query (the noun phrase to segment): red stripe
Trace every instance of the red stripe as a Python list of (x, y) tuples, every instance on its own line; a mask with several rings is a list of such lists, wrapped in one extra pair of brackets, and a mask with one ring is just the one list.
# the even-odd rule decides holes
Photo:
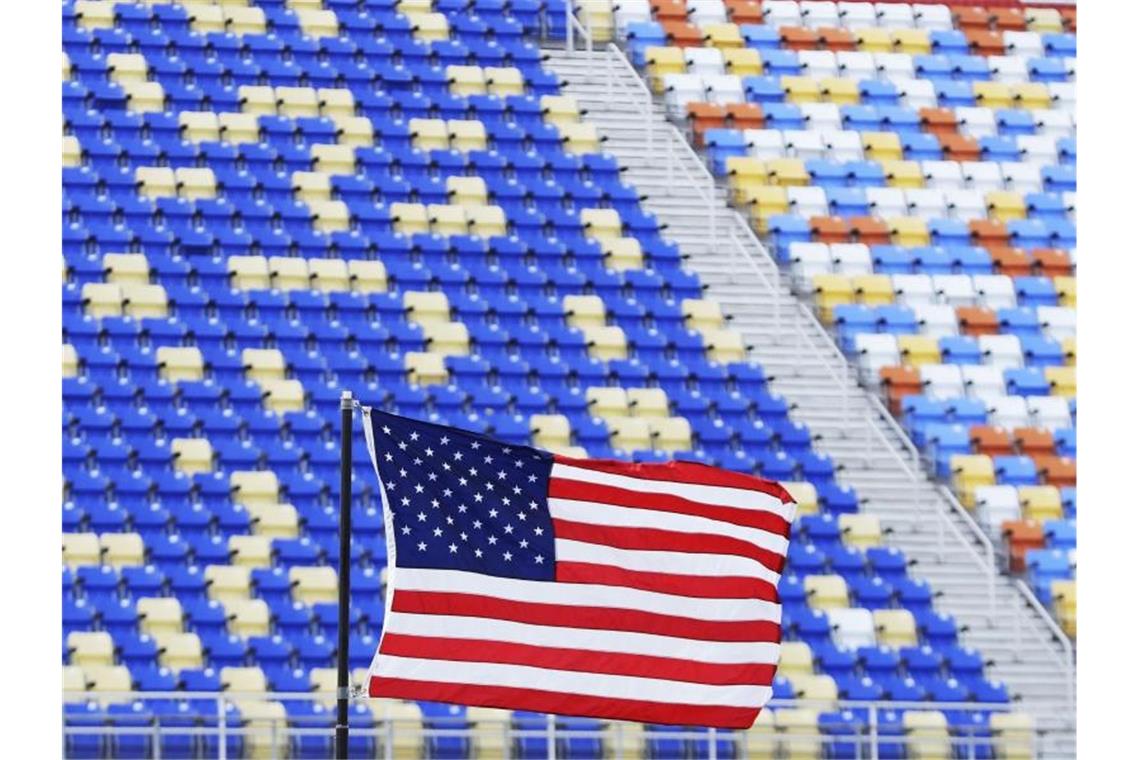
[(649, 612), (638, 610), (512, 601), (492, 596), (443, 592), (396, 590), (391, 609), (396, 612), (485, 618), (546, 626), (579, 629), (623, 631), (708, 641), (737, 642), (779, 641), (780, 624), (762, 620), (740, 621), (711, 621)]
[(384, 633), (379, 653), (385, 655), (460, 662), (484, 662), (538, 667), (546, 669), (673, 680), (710, 685), (757, 685), (770, 686), (775, 674), (776, 665), (753, 663), (721, 664), (635, 654), (602, 652), (482, 640), (416, 636), (396, 633)]
[(369, 696), (481, 706), (548, 713), (661, 724), (741, 729), (751, 727), (760, 708), (724, 707), (668, 703), (566, 694), (537, 689), (440, 683), (403, 679), (372, 677), (369, 683)]
[(724, 576), (704, 577), (629, 570), (610, 566), (579, 562), (557, 561), (555, 581), (562, 582), (596, 584), (626, 587), (671, 594), (702, 598), (752, 598), (775, 602), (779, 601), (777, 590), (773, 585), (756, 578)]
[(672, 494), (647, 493), (613, 486), (574, 480), (563, 477), (552, 477), (549, 482), (548, 497), (592, 502), (701, 517), (740, 526), (764, 530), (785, 538), (790, 535), (790, 523), (781, 516), (765, 510), (752, 510), (706, 504), (694, 501)]
[(553, 523), (557, 537), (623, 549), (733, 555), (755, 560), (774, 572), (781, 573), (785, 563), (784, 556), (744, 540), (716, 534), (688, 533), (651, 528), (605, 525), (577, 522), (555, 518)]
[(776, 498), (786, 504), (795, 501), (782, 486), (776, 482), (695, 462), (637, 463), (597, 459), (575, 459), (555, 454), (554, 463), (647, 480), (736, 488), (763, 493)]

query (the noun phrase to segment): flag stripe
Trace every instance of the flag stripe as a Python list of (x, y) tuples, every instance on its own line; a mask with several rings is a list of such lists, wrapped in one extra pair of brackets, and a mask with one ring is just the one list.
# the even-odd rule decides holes
[(475, 617), (568, 628), (624, 631), (709, 641), (745, 642), (772, 638), (779, 632), (779, 623), (763, 620), (722, 622), (698, 620), (686, 617), (661, 615), (642, 611), (554, 604), (521, 603), (483, 595), (412, 591), (400, 589), (395, 592), (392, 607), (394, 612)]
[(677, 717), (684, 716), (683, 724), (743, 729), (751, 726), (758, 711), (756, 707), (727, 707), (687, 704), (676, 702), (654, 702), (645, 700), (590, 697), (538, 689), (483, 685), (476, 686), (435, 681), (388, 678), (372, 678), (369, 690), (370, 697), (385, 697), (493, 707), (508, 705), (525, 705), (531, 711), (652, 723), (682, 723)]
[(689, 660), (622, 653), (606, 653), (561, 647), (542, 647), (516, 643), (470, 639), (410, 636), (391, 633), (385, 635), (384, 650), (386, 655), (419, 657), (456, 662), (485, 661), (566, 670), (644, 677), (658, 677), (712, 685), (745, 685), (768, 682), (774, 677), (776, 665), (755, 663), (745, 664), (725, 664), (694, 662)]
[(556, 464), (616, 474), (641, 480), (665, 482), (669, 484), (684, 483), (752, 491), (766, 495), (784, 504), (793, 504), (794, 500), (783, 487), (773, 481), (692, 462), (644, 463), (630, 463), (608, 460), (575, 459), (557, 455), (553, 458)]
[(554, 542), (559, 562), (604, 564), (627, 570), (689, 576), (707, 583), (715, 588), (721, 577), (754, 577), (774, 585), (779, 579), (779, 575), (756, 560), (735, 555), (691, 551), (648, 551), (624, 549), (565, 539), (559, 536)]
[(703, 598), (754, 598), (777, 603), (779, 598), (774, 584), (757, 578), (747, 577), (722, 577), (717, 579), (714, 587), (707, 578), (695, 576), (631, 570), (612, 566), (585, 562), (558, 561), (556, 578), (557, 582), (600, 584), (629, 587), (675, 595)]

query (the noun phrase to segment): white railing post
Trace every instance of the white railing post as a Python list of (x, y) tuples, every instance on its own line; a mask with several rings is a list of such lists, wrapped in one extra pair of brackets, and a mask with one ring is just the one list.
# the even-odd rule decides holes
[(218, 756), (220, 760), (224, 760), (227, 756), (227, 719), (225, 707), (225, 700), (220, 694), (217, 698), (218, 726)]
[(869, 711), (869, 732), (870, 736), (869, 757), (873, 760), (878, 760), (879, 756), (878, 743), (878, 707), (872, 707)]
[(566, 42), (566, 50), (569, 52), (574, 50), (574, 28), (573, 0), (566, 0), (565, 8)]
[(555, 718), (553, 714), (547, 714), (546, 719), (547, 755), (548, 760), (555, 760), (556, 754)]

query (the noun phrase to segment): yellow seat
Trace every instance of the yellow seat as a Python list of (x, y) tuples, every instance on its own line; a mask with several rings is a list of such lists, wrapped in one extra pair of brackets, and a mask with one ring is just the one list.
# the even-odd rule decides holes
[(113, 665), (115, 657), (115, 647), (114, 642), (110, 634), (106, 632), (87, 632), (73, 631), (67, 635), (66, 641), (69, 661), (72, 665), (84, 667), (88, 666)]
[(913, 615), (910, 611), (903, 609), (879, 609), (872, 612), (878, 641), (880, 644), (894, 647), (913, 646), (917, 645), (917, 631)]
[(1021, 193), (1010, 191), (993, 191), (985, 195), (985, 201), (990, 217), (1002, 221), (1024, 219), (1027, 214), (1025, 200)]
[[(131, 692), (133, 683), (129, 669), (122, 665), (92, 665), (84, 669), (84, 675), (87, 682), (88, 690), (94, 692)], [(112, 699), (104, 698), (103, 702), (119, 701), (122, 697)]]
[(87, 682), (84, 676), (82, 668), (78, 666), (68, 665), (63, 666), (63, 688), (64, 692), (63, 702), (70, 703), (85, 701), (86, 695), (78, 692), (85, 692), (87, 687)]
[(890, 32), (890, 37), (896, 52), (904, 53), (910, 55), (925, 55), (931, 53), (931, 43), (928, 33), (925, 29), (911, 29), (895, 29)]
[(226, 112), (218, 115), (219, 133), (222, 141), (232, 144), (257, 143), (260, 139), (260, 126), (257, 119), (257, 115), (252, 113), (238, 113)]
[(745, 757), (761, 760), (773, 760), (778, 757), (779, 746), (775, 724), (775, 712), (770, 709), (762, 709), (758, 714), (752, 726), (744, 732), (741, 741)]
[(174, 169), (166, 167), (140, 167), (136, 169), (135, 176), (140, 195), (150, 198), (167, 197), (173, 197), (177, 195), (177, 182)]
[(903, 161), (903, 151), (901, 141), (897, 133), (890, 132), (862, 132), (863, 147), (866, 158), (877, 161)]
[(1031, 31), (1043, 33), (1060, 33), (1064, 32), (1063, 20), (1059, 11), (1054, 8), (1038, 8), (1029, 6), (1025, 10), (1026, 27)]
[(239, 289), (269, 289), (271, 285), (268, 262), (266, 257), (259, 256), (230, 256), (227, 260), (227, 268), (230, 278), (230, 286)]
[(119, 84), (138, 83), (146, 82), (148, 78), (149, 68), (145, 57), (136, 53), (109, 53), (106, 58), (109, 76), (112, 81)]
[(69, 344), (63, 344), (62, 373), (64, 377), (76, 377), (78, 374), (79, 364), (78, 355), (73, 345)]
[(604, 418), (624, 418), (629, 416), (629, 404), (626, 392), (623, 388), (615, 387), (591, 387), (586, 390), (587, 406), (591, 415)]
[(219, 674), (224, 690), (240, 693), (264, 693), (267, 689), (267, 682), (263, 672), (259, 667), (230, 667), (222, 667)]
[(390, 205), (390, 213), (394, 231), (408, 235), (420, 233), (426, 233), (430, 231), (427, 207), (421, 204), (399, 202)]
[(469, 234), (480, 237), (506, 236), (507, 232), (507, 225), (506, 214), (500, 206), (481, 206), (466, 209), (466, 214), (470, 228)]
[(814, 660), (812, 651), (809, 645), (801, 641), (786, 641), (781, 644), (779, 652), (779, 659), (777, 673), (782, 676), (789, 679), (799, 676), (806, 676), (814, 674)]
[(295, 538), (298, 534), (299, 521), (296, 509), (291, 504), (268, 504), (260, 502), (254, 502), (245, 506), (250, 516), (251, 527), (255, 535), (273, 538)]
[(512, 718), (510, 711), (495, 708), (475, 707), (467, 707), (467, 718), (471, 725), (470, 735), (474, 748), (474, 757), (483, 760), (507, 757), (511, 756), (512, 742), (509, 735)]
[(225, 16), (220, 5), (200, 2), (186, 4), (184, 8), (194, 31), (204, 34), (225, 31)]
[(393, 727), (391, 757), (403, 760), (410, 760), (421, 757), (423, 753), (423, 717), (421, 709), (416, 703), (387, 699), (373, 700), (370, 706), (376, 719)]
[(647, 420), (642, 418), (618, 417), (607, 419), (606, 423), (610, 433), (610, 442), (614, 449), (630, 452), (640, 450), (647, 450), (653, 448), (650, 428)]
[(562, 447), (571, 445), (571, 431), (568, 419), (560, 414), (537, 414), (530, 417), (530, 422), (532, 441), (534, 445), (541, 448)]
[(806, 76), (794, 76), (784, 75), (780, 81), (785, 94), (785, 102), (796, 104), (821, 102), (820, 87), (814, 78)]
[(1001, 82), (979, 81), (973, 84), (974, 92), (978, 106), (994, 109), (1007, 108), (1012, 108), (1014, 104), (1012, 91), (1009, 86)]
[(1077, 393), (1077, 380), (1075, 367), (1055, 367), (1045, 367), (1045, 376), (1050, 384), (1052, 394), (1069, 398), (1075, 398)]
[(338, 144), (353, 147), (371, 146), (374, 142), (374, 130), (371, 120), (363, 116), (354, 116), (332, 115), (332, 119), (336, 125)]
[(1030, 760), (1037, 756), (1035, 749), (1035, 725), (1032, 717), (1024, 713), (993, 713), (990, 718), (990, 727), (994, 738), (993, 743), (998, 757), (1008, 760)]
[(203, 667), (204, 663), (201, 642), (197, 634), (190, 632), (163, 632), (154, 636), (155, 641), (159, 648), (159, 664), (174, 671), (185, 669), (195, 669)]
[(959, 499), (963, 506), (972, 509), (975, 504), (975, 489), (979, 487), (994, 485), (995, 481), (993, 462), (989, 456), (983, 455), (955, 455), (951, 457), (950, 466), (954, 488)]
[(895, 299), (894, 288), (889, 276), (885, 275), (857, 275), (851, 278), (852, 285), (857, 301), (862, 304), (870, 306), (894, 304)]
[(1023, 519), (1032, 520), (1043, 523), (1050, 520), (1061, 519), (1063, 515), (1063, 506), (1060, 492), (1057, 487), (1049, 485), (1034, 485), (1032, 486), (1019, 486), (1018, 491), (1018, 499), (1021, 507)]
[[(702, 25), (701, 30), (705, 36), (706, 44), (724, 51), (743, 49), (745, 44), (738, 25), (734, 23), (712, 23)], [(740, 74), (736, 70), (727, 73)]]
[(905, 365), (915, 367), (931, 364), (941, 364), (941, 350), (937, 339), (929, 336), (913, 335), (904, 335), (897, 338), (899, 352)]
[(72, 77), (72, 65), (70, 58), (66, 52), (62, 52), (62, 81), (69, 81)]
[(235, 565), (208, 565), (203, 572), (203, 576), (208, 583), (207, 590), (209, 598), (222, 602), (238, 600), (248, 600), (250, 596), (250, 567)]
[(113, 28), (115, 23), (114, 4), (107, 0), (77, 0), (73, 6), (79, 28), (90, 29)]
[(437, 322), (423, 325), (423, 332), (426, 347), (430, 352), (447, 356), (463, 356), (470, 354), (469, 343), (469, 333), (466, 325), (460, 322)]
[(1059, 276), (1053, 278), (1053, 284), (1058, 296), (1059, 305), (1074, 308), (1076, 307), (1077, 293), (1076, 278), (1071, 276)]
[(627, 359), (627, 344), (624, 332), (619, 326), (589, 326), (581, 328), (584, 334), (590, 356), (600, 359)]
[(817, 274), (812, 277), (813, 290), (815, 295), (815, 302), (821, 318), (824, 322), (830, 324), (833, 318), (833, 310), (835, 306), (855, 303), (855, 292), (851, 281), (847, 276), (831, 274)]
[(411, 14), (431, 12), (434, 6), (433, 0), (400, 0), (396, 7), (398, 12), (404, 14)]
[(660, 388), (630, 388), (625, 391), (631, 416), (647, 418), (661, 418), (669, 416), (669, 400), (664, 390)]
[(686, 74), (686, 65), (683, 49), (675, 47), (662, 47), (652, 46), (645, 49), (646, 69), (648, 73), (653, 90), (660, 95), (664, 90), (664, 76), (671, 74)]
[(613, 271), (622, 271), (632, 269), (639, 269), (643, 267), (643, 253), (640, 242), (635, 238), (629, 237), (627, 238), (613, 238), (602, 240), (603, 257), (607, 268)]
[(1014, 104), (1018, 107), (1024, 109), (1044, 110), (1052, 107), (1052, 96), (1045, 84), (1038, 82), (1027, 82), (1015, 84), (1011, 87)]
[(926, 246), (930, 245), (930, 235), (924, 218), (905, 216), (903, 217), (893, 217), (886, 220), (890, 230), (892, 242), (897, 245), (909, 247)]
[(582, 119), (580, 109), (575, 98), (567, 95), (543, 95), (540, 99), (540, 104), (545, 122), (549, 124), (566, 124), (577, 123)]
[(69, 135), (63, 137), (63, 167), (76, 167), (82, 165), (82, 150), (79, 141), (75, 136)]
[(130, 82), (120, 86), (127, 98), (127, 111), (135, 113), (160, 113), (164, 111), (166, 97), (163, 87), (157, 82)]
[(285, 116), (298, 117), (316, 117), (320, 115), (320, 107), (316, 90), (310, 87), (280, 86), (274, 88), (274, 92), (278, 114)]
[(230, 485), (235, 491), (233, 498), (236, 502), (245, 505), (264, 504), (269, 505), (278, 504), (279, 484), (276, 475), (271, 471), (264, 470), (260, 471), (233, 471), (230, 476)]
[(487, 201), (487, 191), (485, 181), (480, 177), (448, 176), (446, 186), (449, 202), (466, 207), (476, 207), (485, 205)]
[(305, 35), (313, 37), (319, 37), (323, 36), (334, 37), (338, 36), (340, 32), (339, 21), (334, 11), (312, 8), (294, 10), (300, 26)]
[(839, 519), (839, 524), (843, 541), (846, 545), (863, 549), (881, 545), (882, 533), (878, 517), (874, 515), (863, 513), (855, 513), (853, 514), (840, 514)]
[(612, 9), (610, 0), (577, 0), (575, 5), (579, 15), (595, 43), (609, 41), (613, 38), (614, 24)]
[(486, 146), (486, 134), (485, 127), (482, 122), (470, 120), (448, 120), (446, 124), (451, 148), (460, 151), (467, 151), (484, 150)]
[(320, 567), (292, 567), (289, 571), (289, 579), (292, 585), (293, 600), (307, 604), (326, 603), (337, 602), (338, 582), (336, 571), (330, 565)]
[(783, 187), (773, 186), (753, 186), (746, 189), (743, 204), (748, 206), (750, 215), (757, 230), (763, 233), (767, 231), (767, 218), (773, 215), (786, 214), (790, 208), (786, 191)]
[(262, 35), (266, 33), (266, 22), (263, 9), (255, 7), (226, 6), (222, 9), (227, 31), (233, 34), (242, 35), (247, 34)]
[(93, 533), (64, 533), (63, 538), (63, 563), (68, 566), (73, 567), (85, 565), (100, 565), (102, 554), (97, 535)]
[[(238, 730), (243, 734), (243, 744), (248, 757), (260, 760), (284, 757), (288, 755), (290, 744), (286, 729), (289, 725), (288, 714), (282, 702), (257, 699), (237, 701), (235, 707), (240, 715), (242, 728)], [(231, 687), (228, 691), (236, 691)], [(261, 672), (258, 668), (252, 669)]]
[(950, 738), (946, 718), (942, 712), (931, 710), (927, 711), (907, 710), (903, 717), (903, 725), (907, 735), (908, 758), (919, 758), (923, 760), (950, 760)]
[(578, 328), (597, 327), (604, 326), (606, 321), (606, 310), (603, 301), (596, 295), (568, 295), (563, 298), (562, 306), (566, 316), (566, 321), (569, 326)]
[(423, 151), (438, 150), (447, 150), (451, 147), (448, 131), (447, 122), (441, 119), (414, 118), (409, 121), (408, 128), (415, 147)]
[(1067, 337), (1062, 339), (1062, 346), (1065, 356), (1065, 360), (1066, 366), (1075, 366), (1077, 354), (1077, 341), (1075, 337)]
[[(354, 146), (339, 144), (319, 144), (312, 146), (310, 153), (315, 162), (315, 171), (326, 175), (331, 174), (338, 174), (351, 175), (356, 173), (356, 158)], [(315, 197), (314, 200), (329, 200), (331, 196), (327, 194), (323, 197)], [(328, 177), (326, 176), (325, 185), (328, 186)]]
[(925, 187), (925, 176), (920, 164), (914, 160), (894, 161), (889, 160), (881, 162), (888, 186), (906, 189), (911, 188), (919, 189)]
[(623, 234), (623, 224), (617, 211), (613, 209), (587, 208), (580, 211), (580, 218), (586, 236), (595, 239), (621, 238)]
[(409, 373), (409, 383), (424, 386), (428, 385), (445, 384), (449, 381), (449, 375), (445, 363), (445, 358), (442, 354), (419, 352), (410, 352), (405, 355), (405, 366)]
[(139, 617), (139, 627), (141, 632), (151, 636), (155, 636), (173, 633), (181, 633), (183, 629), (183, 613), (179, 600), (172, 597), (151, 597), (138, 599), (136, 606)]
[(198, 381), (204, 378), (204, 362), (200, 350), (196, 347), (181, 347), (161, 346), (156, 349), (156, 359), (161, 378), (170, 381)]
[(775, 734), (778, 740), (779, 756), (791, 760), (805, 760), (819, 757), (822, 749), (818, 720), (818, 710), (807, 708), (780, 709), (774, 715)]
[(284, 291), (295, 290), (308, 290), (310, 286), (310, 275), (307, 260), (302, 258), (279, 256), (273, 256), (268, 259), (268, 267), (271, 283), (273, 288)]
[[(759, 159), (745, 156), (731, 156), (726, 159), (725, 165), (734, 196), (734, 202), (741, 206), (752, 201), (753, 194), (770, 184), (768, 169), (764, 162)], [(784, 208), (786, 209), (786, 191)]]
[(811, 178), (805, 167), (803, 160), (796, 158), (781, 158), (768, 161), (765, 165), (770, 182), (781, 187), (789, 187), (808, 186), (811, 182)]
[(405, 291), (403, 298), (403, 305), (409, 321), (422, 325), (450, 322), (450, 306), (446, 294), (439, 292), (429, 292)]
[(725, 72), (731, 74), (742, 77), (751, 76), (760, 76), (763, 72), (763, 63), (758, 51), (750, 48), (737, 48), (733, 49), (722, 49), (725, 63)]
[(125, 315), (138, 319), (147, 318), (160, 318), (168, 316), (168, 303), (165, 288), (157, 284), (126, 283), (121, 286), (122, 298), (122, 308)]
[(797, 504), (797, 514), (818, 514), (819, 510), (818, 497), (815, 486), (811, 482), (803, 481), (788, 481), (780, 483)]
[(858, 81), (848, 78), (834, 78), (825, 78), (820, 81), (820, 93), (822, 100), (840, 105), (858, 105), (861, 101)]
[(336, 200), (329, 201), (315, 201), (308, 204), (314, 215), (313, 228), (318, 231), (325, 232), (347, 231), (350, 227), (350, 213), (347, 205), (344, 201)]
[(386, 292), (388, 289), (386, 271), (383, 262), (376, 260), (350, 260), (348, 264), (350, 283), (353, 291), (363, 293)]
[(671, 452), (680, 451), (688, 451), (692, 449), (692, 433), (689, 421), (683, 417), (671, 417), (655, 418), (642, 418), (648, 420), (650, 434), (653, 440), (653, 448), (659, 451)]
[(742, 334), (737, 330), (728, 328), (713, 330), (707, 330), (702, 333), (705, 345), (707, 357), (713, 361), (723, 363), (742, 361), (746, 360), (747, 348), (744, 343)]
[(893, 52), (893, 42), (890, 35), (885, 29), (873, 28), (863, 28), (855, 32), (857, 46), (860, 51), (872, 53), (882, 53)]
[(488, 94), (503, 97), (515, 95), (525, 95), (525, 86), (521, 71), (513, 67), (485, 67), (483, 71)]
[(215, 142), (221, 140), (221, 129), (218, 115), (211, 112), (201, 112), (185, 111), (179, 113), (179, 123), (183, 139), (192, 142)]
[(1062, 627), (1070, 637), (1076, 637), (1077, 621), (1077, 586), (1075, 580), (1054, 580), (1051, 585), (1054, 611)]
[(318, 88), (316, 93), (319, 110), (321, 115), (328, 118), (350, 118), (356, 116), (356, 105), (354, 96), (351, 90), (340, 88)]
[(486, 86), (481, 66), (468, 66), (448, 65), (445, 70), (450, 86), (451, 94), (458, 96), (481, 95), (486, 93)]
[(562, 137), (562, 142), (564, 150), (569, 153), (582, 154), (600, 152), (600, 140), (597, 134), (596, 126), (592, 123), (562, 123), (555, 125)]
[(803, 584), (810, 606), (816, 609), (845, 609), (849, 607), (849, 601), (847, 584), (842, 576), (836, 575), (808, 575), (803, 579)]
[(277, 115), (278, 98), (272, 87), (261, 85), (241, 85), (238, 90), (239, 100), (243, 113), (249, 115)]
[(236, 598), (221, 601), (226, 610), (229, 626), (231, 632), (244, 637), (269, 635), (271, 618), (268, 606), (264, 600), (260, 599)]
[(682, 300), (681, 306), (686, 326), (699, 331), (707, 329), (719, 329), (724, 326), (725, 320), (719, 302), (711, 299), (687, 299)]
[(423, 14), (408, 15), (408, 19), (418, 40), (427, 42), (438, 41), (447, 41), (450, 37), (450, 27), (446, 17), (440, 13), (421, 13)]
[(208, 440), (203, 438), (176, 438), (171, 441), (170, 448), (173, 459), (174, 470), (191, 475), (198, 473), (208, 473), (212, 471), (214, 458), (212, 448)]
[(265, 408), (279, 414), (304, 411), (305, 407), (305, 397), (303, 385), (297, 379), (278, 380), (262, 381), (260, 386), (265, 395)]
[(212, 170), (208, 168), (201, 168), (182, 167), (175, 170), (176, 187), (180, 197), (190, 199), (208, 199), (216, 196), (216, 181)]
[(150, 269), (148, 261), (145, 255), (140, 253), (108, 253), (103, 256), (103, 261), (106, 281), (122, 285), (131, 284), (149, 284), (150, 278)]
[(268, 567), (272, 566), (272, 550), (271, 539), (262, 535), (230, 535), (229, 540), (229, 547), (232, 555), (231, 562), (235, 565), (253, 568)]
[(813, 673), (796, 676), (790, 680), (795, 691), (797, 698), (816, 703), (825, 702), (833, 703), (838, 700), (838, 686), (830, 675)]
[(341, 259), (308, 259), (308, 267), (310, 274), (312, 289), (324, 292), (343, 292), (351, 289), (351, 279), (349, 263)]

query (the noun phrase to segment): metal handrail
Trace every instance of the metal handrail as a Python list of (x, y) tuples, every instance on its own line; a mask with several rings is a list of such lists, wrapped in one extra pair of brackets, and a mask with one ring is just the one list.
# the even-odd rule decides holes
[[(1067, 634), (1062, 630), (1053, 617), (1044, 607), (1022, 579), (1015, 579), (1014, 585), (1017, 590), (1039, 617), (1044, 620), (1049, 631), (1053, 638), (1060, 642), (1063, 655), (1063, 666), (1066, 671), (1066, 698), (1072, 712), (1076, 706), (1075, 681), (1075, 651), (1071, 640)], [(1020, 635), (1020, 610), (1015, 621)]]

